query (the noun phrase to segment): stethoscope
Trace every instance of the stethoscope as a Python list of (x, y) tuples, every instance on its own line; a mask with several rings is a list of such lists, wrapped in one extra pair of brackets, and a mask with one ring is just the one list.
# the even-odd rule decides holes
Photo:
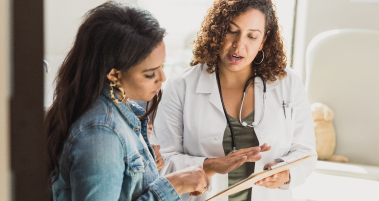
[[(249, 78), (244, 88), (242, 101), (239, 114), (239, 121), (242, 126), (247, 127), (253, 128), (259, 126), (261, 123), (264, 117), (265, 108), (266, 90), (266, 82), (263, 76), (258, 74)], [(251, 81), (255, 79), (257, 77), (261, 78), (261, 79), (263, 83), (263, 104), (261, 116), (259, 121), (257, 124), (255, 121), (250, 125), (245, 122), (242, 122), (241, 115), (244, 101), (246, 93), (246, 91)], [(236, 145), (234, 131), (232, 126), (228, 115), (226, 109), (224, 105), (221, 88), (220, 80), (218, 71), (216, 71), (216, 75), (218, 86), (221, 101), (223, 108), (224, 114), (227, 120), (227, 122), (229, 126), (232, 138), (232, 151), (228, 153), (230, 154), (236, 151)]]

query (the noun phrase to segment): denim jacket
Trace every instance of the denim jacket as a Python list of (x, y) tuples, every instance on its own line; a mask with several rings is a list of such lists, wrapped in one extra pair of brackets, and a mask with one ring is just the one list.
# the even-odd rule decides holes
[[(133, 200), (144, 201), (160, 200), (165, 201), (180, 200), (179, 196), (171, 184), (164, 178), (158, 176), (158, 172), (156, 166), (154, 152), (147, 136), (147, 120), (141, 121), (136, 117), (142, 115), (146, 112), (135, 103), (128, 101), (126, 106), (124, 103), (115, 104), (110, 97), (110, 87), (106, 83), (103, 88), (102, 93), (90, 109), (77, 120), (70, 127), (68, 139), (65, 141), (62, 153), (59, 162), (60, 170), (59, 179), (54, 183), (52, 188), (54, 201), (114, 201), (118, 200), (127, 201)], [(147, 145), (148, 149), (144, 146), (140, 139), (141, 133)], [(52, 178), (55, 178), (56, 171), (52, 171)]]

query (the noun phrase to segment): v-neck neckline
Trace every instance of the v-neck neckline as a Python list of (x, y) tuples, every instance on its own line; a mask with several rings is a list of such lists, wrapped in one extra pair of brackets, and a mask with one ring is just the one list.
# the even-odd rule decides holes
[[(250, 114), (243, 118), (242, 121), (246, 121), (245, 120), (255, 114), (254, 113), (255, 110), (253, 110)], [(239, 119), (237, 119), (232, 116), (228, 114), (228, 115), (232, 120), (239, 121)]]

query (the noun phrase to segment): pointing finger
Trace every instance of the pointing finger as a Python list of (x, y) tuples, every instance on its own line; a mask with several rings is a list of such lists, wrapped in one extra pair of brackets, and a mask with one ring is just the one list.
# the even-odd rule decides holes
[(267, 143), (264, 143), (261, 147), (260, 145), (261, 149), (261, 152), (268, 151), (271, 149), (271, 146), (268, 146)]
[(261, 147), (261, 150), (265, 150), (267, 148), (267, 144), (265, 143), (259, 147)]
[(261, 152), (265, 152), (271, 150), (271, 146), (267, 146), (264, 150), (262, 149), (261, 148)]
[(241, 149), (234, 153), (242, 154), (251, 153), (251, 152), (256, 153), (258, 152), (259, 153), (261, 149), (258, 145), (257, 147), (251, 147), (249, 148)]

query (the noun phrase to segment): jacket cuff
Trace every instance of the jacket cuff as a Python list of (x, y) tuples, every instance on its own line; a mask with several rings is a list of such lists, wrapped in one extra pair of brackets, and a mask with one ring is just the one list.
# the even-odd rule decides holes
[(301, 174), (302, 170), (302, 169), (301, 165), (297, 165), (299, 166), (295, 166), (289, 169), (290, 171), (291, 176), (291, 180), (289, 184), (282, 187), (287, 187), (287, 189), (292, 189), (294, 187), (304, 184), (306, 178)]
[(158, 177), (154, 182), (149, 185), (149, 187), (152, 191), (159, 199), (160, 200), (168, 200), (179, 201), (181, 200), (178, 193), (176, 191), (169, 181), (163, 177)]
[(200, 165), (203, 169), (203, 165), (206, 158), (207, 160), (207, 157), (196, 157), (194, 162), (196, 163), (193, 165)]
[(290, 171), (289, 176), (289, 181), (285, 183), (281, 186), (278, 188), (284, 190), (288, 190), (290, 188), (291, 180), (291, 171), (289, 170)]

